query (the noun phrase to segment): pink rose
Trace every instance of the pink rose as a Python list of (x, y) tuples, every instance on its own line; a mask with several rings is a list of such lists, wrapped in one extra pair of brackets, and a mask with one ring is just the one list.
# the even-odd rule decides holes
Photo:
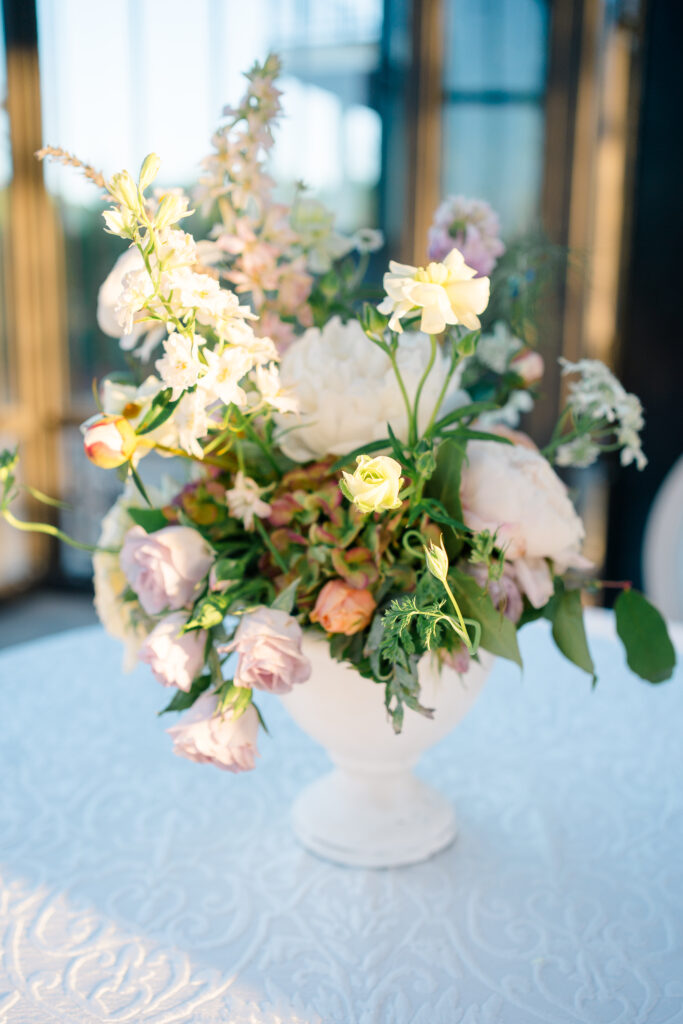
[(236, 773), (254, 768), (255, 758), (258, 754), (257, 737), (259, 723), (256, 709), (250, 704), (242, 715), (235, 719), (230, 711), (216, 716), (217, 699), (216, 693), (203, 693), (175, 726), (167, 730), (174, 742), (173, 752), (198, 763), (211, 763), (223, 769)]
[(302, 633), (296, 619), (282, 611), (264, 607), (242, 617), (233, 641), (221, 650), (236, 651), (240, 656), (233, 682), (236, 686), (260, 689), (275, 693), (288, 693), (295, 684), (305, 682), (311, 675), (310, 661), (301, 653)]
[(120, 555), (120, 566), (131, 587), (138, 597), (143, 608), (148, 614), (155, 615), (167, 609), (176, 610), (188, 605), (195, 595), (198, 585), (206, 576), (214, 559), (212, 549), (196, 530), (183, 526), (169, 526), (148, 535), (140, 526), (136, 525), (126, 535)]
[(199, 674), (204, 665), (204, 655), (207, 633), (203, 630), (180, 633), (187, 620), (186, 613), (176, 612), (162, 619), (149, 634), (139, 653), (140, 660), (149, 665), (156, 679), (164, 686), (174, 686), (186, 692), (190, 690), (193, 681)]
[(335, 579), (328, 582), (319, 593), (310, 620), (321, 624), (328, 633), (341, 633), (347, 635), (352, 635), (363, 630), (370, 623), (376, 607), (376, 603), (369, 589), (356, 589), (340, 579)]

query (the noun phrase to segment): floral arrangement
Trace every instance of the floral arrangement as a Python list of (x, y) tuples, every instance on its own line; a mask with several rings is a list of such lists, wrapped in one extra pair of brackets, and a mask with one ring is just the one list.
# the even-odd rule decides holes
[[(504, 252), (497, 217), (486, 203), (452, 196), (438, 209), (428, 243), (431, 261), (421, 268), (390, 262), (381, 302), (361, 305), (360, 294), (370, 252), (383, 246), (380, 234), (369, 229), (347, 238), (335, 230), (333, 214), (298, 189), (290, 205), (275, 202), (266, 164), (280, 110), (275, 57), (249, 71), (247, 92), (238, 108), (227, 108), (194, 198), (214, 224), (200, 242), (180, 226), (191, 212), (187, 194), (153, 189), (160, 159), (148, 155), (136, 180), (125, 170), (108, 181), (84, 168), (107, 192), (106, 229), (128, 244), (99, 292), (99, 325), (129, 353), (130, 373), (101, 381), (99, 412), (83, 426), (85, 453), (97, 466), (118, 471), (126, 486), (105, 520), (93, 558), (97, 609), (106, 629), (123, 642), (128, 666), (141, 659), (173, 696), (164, 711), (185, 713), (170, 730), (176, 753), (234, 771), (252, 768), (257, 751), (257, 692), (283, 693), (306, 683), (312, 669), (302, 649), (303, 630), (326, 636), (332, 654), (384, 689), (388, 719), (399, 732), (406, 714), (434, 715), (421, 701), (418, 664), (427, 653), (464, 674), (480, 648), (522, 664), (516, 635), (526, 622), (544, 616), (562, 653), (595, 677), (582, 620), (581, 590), (598, 586), (581, 551), (584, 527), (554, 466), (586, 466), (604, 450), (620, 449), (622, 463), (646, 464), (639, 440), (643, 409), (600, 362), (563, 363), (571, 383), (557, 429), (543, 451), (515, 427), (537, 397), (545, 365), (523, 329), (534, 277), (497, 265)], [(617, 627), (633, 670), (654, 683), (670, 676), (675, 658), (661, 615), (628, 585), (616, 601)], [(9, 507), (17, 493), (16, 454), (7, 452), (0, 463), (1, 514), (18, 528), (60, 533), (51, 525), (20, 522)], [(145, 483), (145, 460), (153, 451), (168, 459), (172, 471), (159, 487)], [(486, 321), (490, 307), (516, 314)], [(45, 154), (79, 165), (60, 149)]]

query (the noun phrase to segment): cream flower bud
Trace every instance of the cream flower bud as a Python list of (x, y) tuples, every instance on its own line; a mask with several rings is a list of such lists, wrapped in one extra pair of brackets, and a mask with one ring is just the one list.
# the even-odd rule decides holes
[(84, 447), (87, 458), (98, 467), (107, 469), (119, 467), (129, 460), (135, 451), (138, 439), (133, 428), (124, 416), (95, 415), (80, 426), (84, 436)]
[(102, 215), (105, 221), (105, 230), (109, 233), (122, 237), (129, 237), (131, 228), (129, 217), (119, 210), (112, 209), (104, 211)]
[(141, 167), (139, 178), (139, 187), (142, 192), (156, 179), (161, 165), (161, 161), (158, 155), (154, 153), (150, 153), (145, 159)]
[(403, 481), (400, 475), (402, 466), (391, 457), (383, 456), (372, 458), (364, 454), (357, 457), (357, 468), (353, 474), (344, 472), (341, 487), (347, 498), (355, 504), (361, 512), (366, 513), (395, 509), (401, 505), (399, 494)]
[(160, 202), (154, 218), (156, 228), (160, 230), (173, 224), (190, 214), (188, 208), (189, 202), (186, 196), (179, 195), (174, 193), (168, 192), (163, 195)]
[(110, 194), (118, 201), (131, 210), (137, 211), (140, 205), (137, 187), (132, 177), (129, 172), (125, 170), (114, 175), (111, 180), (108, 187)]
[(427, 567), (431, 574), (443, 582), (446, 581), (449, 568), (449, 560), (443, 542), (443, 537), (441, 534), (438, 546), (431, 541), (429, 547), (424, 547), (426, 561)]

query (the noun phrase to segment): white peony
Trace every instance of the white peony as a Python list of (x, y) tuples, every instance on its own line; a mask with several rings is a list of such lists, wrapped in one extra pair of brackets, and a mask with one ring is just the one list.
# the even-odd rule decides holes
[(467, 447), (467, 459), (462, 470), (461, 493), (464, 521), (472, 530), (496, 532), (499, 545), (514, 564), (519, 584), (536, 608), (545, 604), (553, 592), (552, 577), (545, 559), (551, 559), (557, 572), (563, 573), (568, 567), (585, 568), (591, 564), (578, 553), (584, 536), (584, 527), (571, 502), (566, 487), (539, 451), (524, 446), (485, 441), (471, 441)]
[[(286, 455), (299, 463), (329, 455), (343, 455), (371, 441), (386, 438), (388, 422), (399, 438), (406, 441), (408, 434), (408, 418), (399, 386), (387, 355), (369, 341), (356, 319), (343, 324), (339, 317), (333, 317), (322, 330), (310, 327), (283, 355), (280, 370), (282, 387), (298, 401), (300, 413), (275, 415), (279, 431), (278, 443)], [(426, 334), (406, 333), (399, 337), (397, 360), (410, 400), (414, 399), (419, 382), (429, 360), (430, 343)], [(436, 360), (423, 389), (418, 418), (420, 431), (427, 427), (450, 364), (439, 348)], [(468, 399), (456, 389), (460, 375), (455, 372), (441, 413), (449, 411)]]

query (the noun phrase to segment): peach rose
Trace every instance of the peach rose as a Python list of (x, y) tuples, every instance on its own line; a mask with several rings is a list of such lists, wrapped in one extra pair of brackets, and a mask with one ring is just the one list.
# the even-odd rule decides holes
[(328, 582), (320, 591), (310, 618), (311, 622), (320, 623), (328, 633), (341, 633), (347, 635), (352, 635), (364, 629), (370, 622), (376, 607), (376, 603), (369, 589), (356, 589), (340, 579), (335, 579)]
[(544, 361), (542, 355), (533, 349), (527, 348), (523, 348), (513, 357), (510, 363), (510, 369), (517, 373), (528, 386), (541, 380), (544, 374)]

